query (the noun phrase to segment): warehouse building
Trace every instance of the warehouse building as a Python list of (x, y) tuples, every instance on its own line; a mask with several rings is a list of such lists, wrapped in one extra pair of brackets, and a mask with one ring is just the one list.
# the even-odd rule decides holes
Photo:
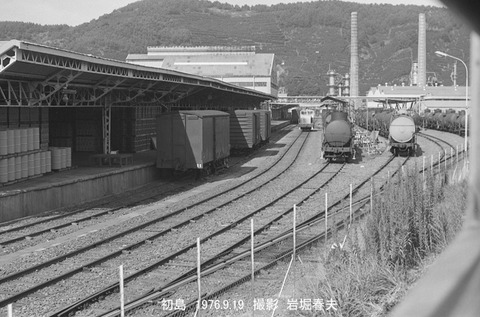
[(277, 96), (278, 92), (276, 63), (274, 54), (256, 53), (255, 46), (230, 47), (222, 46), (180, 47), (163, 47), (156, 46), (152, 47), (147, 47), (147, 54), (129, 54), (126, 59), (127, 62), (140, 65), (168, 69), (213, 78), (242, 87), (248, 88), (272, 95)]
[(155, 146), (156, 128), (155, 119), (158, 114), (175, 110), (205, 109), (224, 110), (259, 107), (262, 102), (274, 98), (269, 94), (210, 78), (181, 72), (138, 65), (16, 40), (0, 41), (0, 211), (0, 222), (35, 214), (40, 212), (85, 202), (140, 186), (154, 179), (158, 174), (155, 165), (155, 151), (151, 151)]

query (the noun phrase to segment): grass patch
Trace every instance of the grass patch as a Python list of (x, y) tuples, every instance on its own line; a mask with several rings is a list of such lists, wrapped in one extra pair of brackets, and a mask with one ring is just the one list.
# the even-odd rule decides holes
[[(423, 273), (441, 251), (445, 248), (462, 226), (466, 204), (467, 180), (450, 184), (451, 179), (445, 172), (436, 176), (428, 175), (425, 179), (414, 170), (399, 174), (386, 186), (382, 194), (375, 195), (372, 212), (360, 223), (350, 227), (344, 249), (337, 248), (329, 250), (323, 258), (324, 267), (317, 274), (310, 272), (316, 279), (301, 291), (305, 298), (336, 299), (338, 306), (335, 316), (385, 316), (404, 296), (407, 291)], [(304, 316), (314, 316), (313, 312), (304, 312)]]

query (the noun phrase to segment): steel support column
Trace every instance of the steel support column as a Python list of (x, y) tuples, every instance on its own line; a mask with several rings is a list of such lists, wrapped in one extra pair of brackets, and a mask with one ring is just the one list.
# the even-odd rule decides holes
[(106, 100), (105, 105), (104, 105), (102, 110), (103, 128), (103, 153), (106, 154), (110, 154), (111, 150), (111, 103), (110, 98), (106, 98)]

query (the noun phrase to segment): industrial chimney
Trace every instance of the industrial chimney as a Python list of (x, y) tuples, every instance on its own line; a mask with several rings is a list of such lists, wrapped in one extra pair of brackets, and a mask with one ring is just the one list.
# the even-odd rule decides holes
[(419, 18), (418, 53), (418, 80), (417, 85), (421, 87), (426, 87), (426, 29), (425, 14), (421, 13), (419, 14)]
[[(351, 50), (350, 73), (350, 96), (357, 97), (359, 94), (358, 89), (359, 91), (358, 84), (358, 58), (357, 25), (357, 12), (351, 12)], [(358, 100), (354, 100), (355, 109), (358, 104)]]

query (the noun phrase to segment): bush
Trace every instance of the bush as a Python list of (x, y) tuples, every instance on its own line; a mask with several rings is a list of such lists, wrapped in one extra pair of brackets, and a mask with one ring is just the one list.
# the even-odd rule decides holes
[(386, 185), (382, 194), (375, 196), (372, 213), (367, 215), (364, 222), (351, 227), (345, 248), (329, 250), (324, 263), (324, 274), (320, 276), (315, 296), (322, 298), (335, 298), (339, 304), (336, 316), (384, 316), (403, 297), (409, 286), (420, 276), (419, 270), (436, 255), (451, 241), (462, 225), (464, 211), (466, 207), (466, 189), (468, 185), (466, 181), (453, 185), (446, 185), (446, 173), (435, 177), (430, 175), (424, 181), (423, 176), (412, 170), (402, 175), (398, 174), (396, 178)]

